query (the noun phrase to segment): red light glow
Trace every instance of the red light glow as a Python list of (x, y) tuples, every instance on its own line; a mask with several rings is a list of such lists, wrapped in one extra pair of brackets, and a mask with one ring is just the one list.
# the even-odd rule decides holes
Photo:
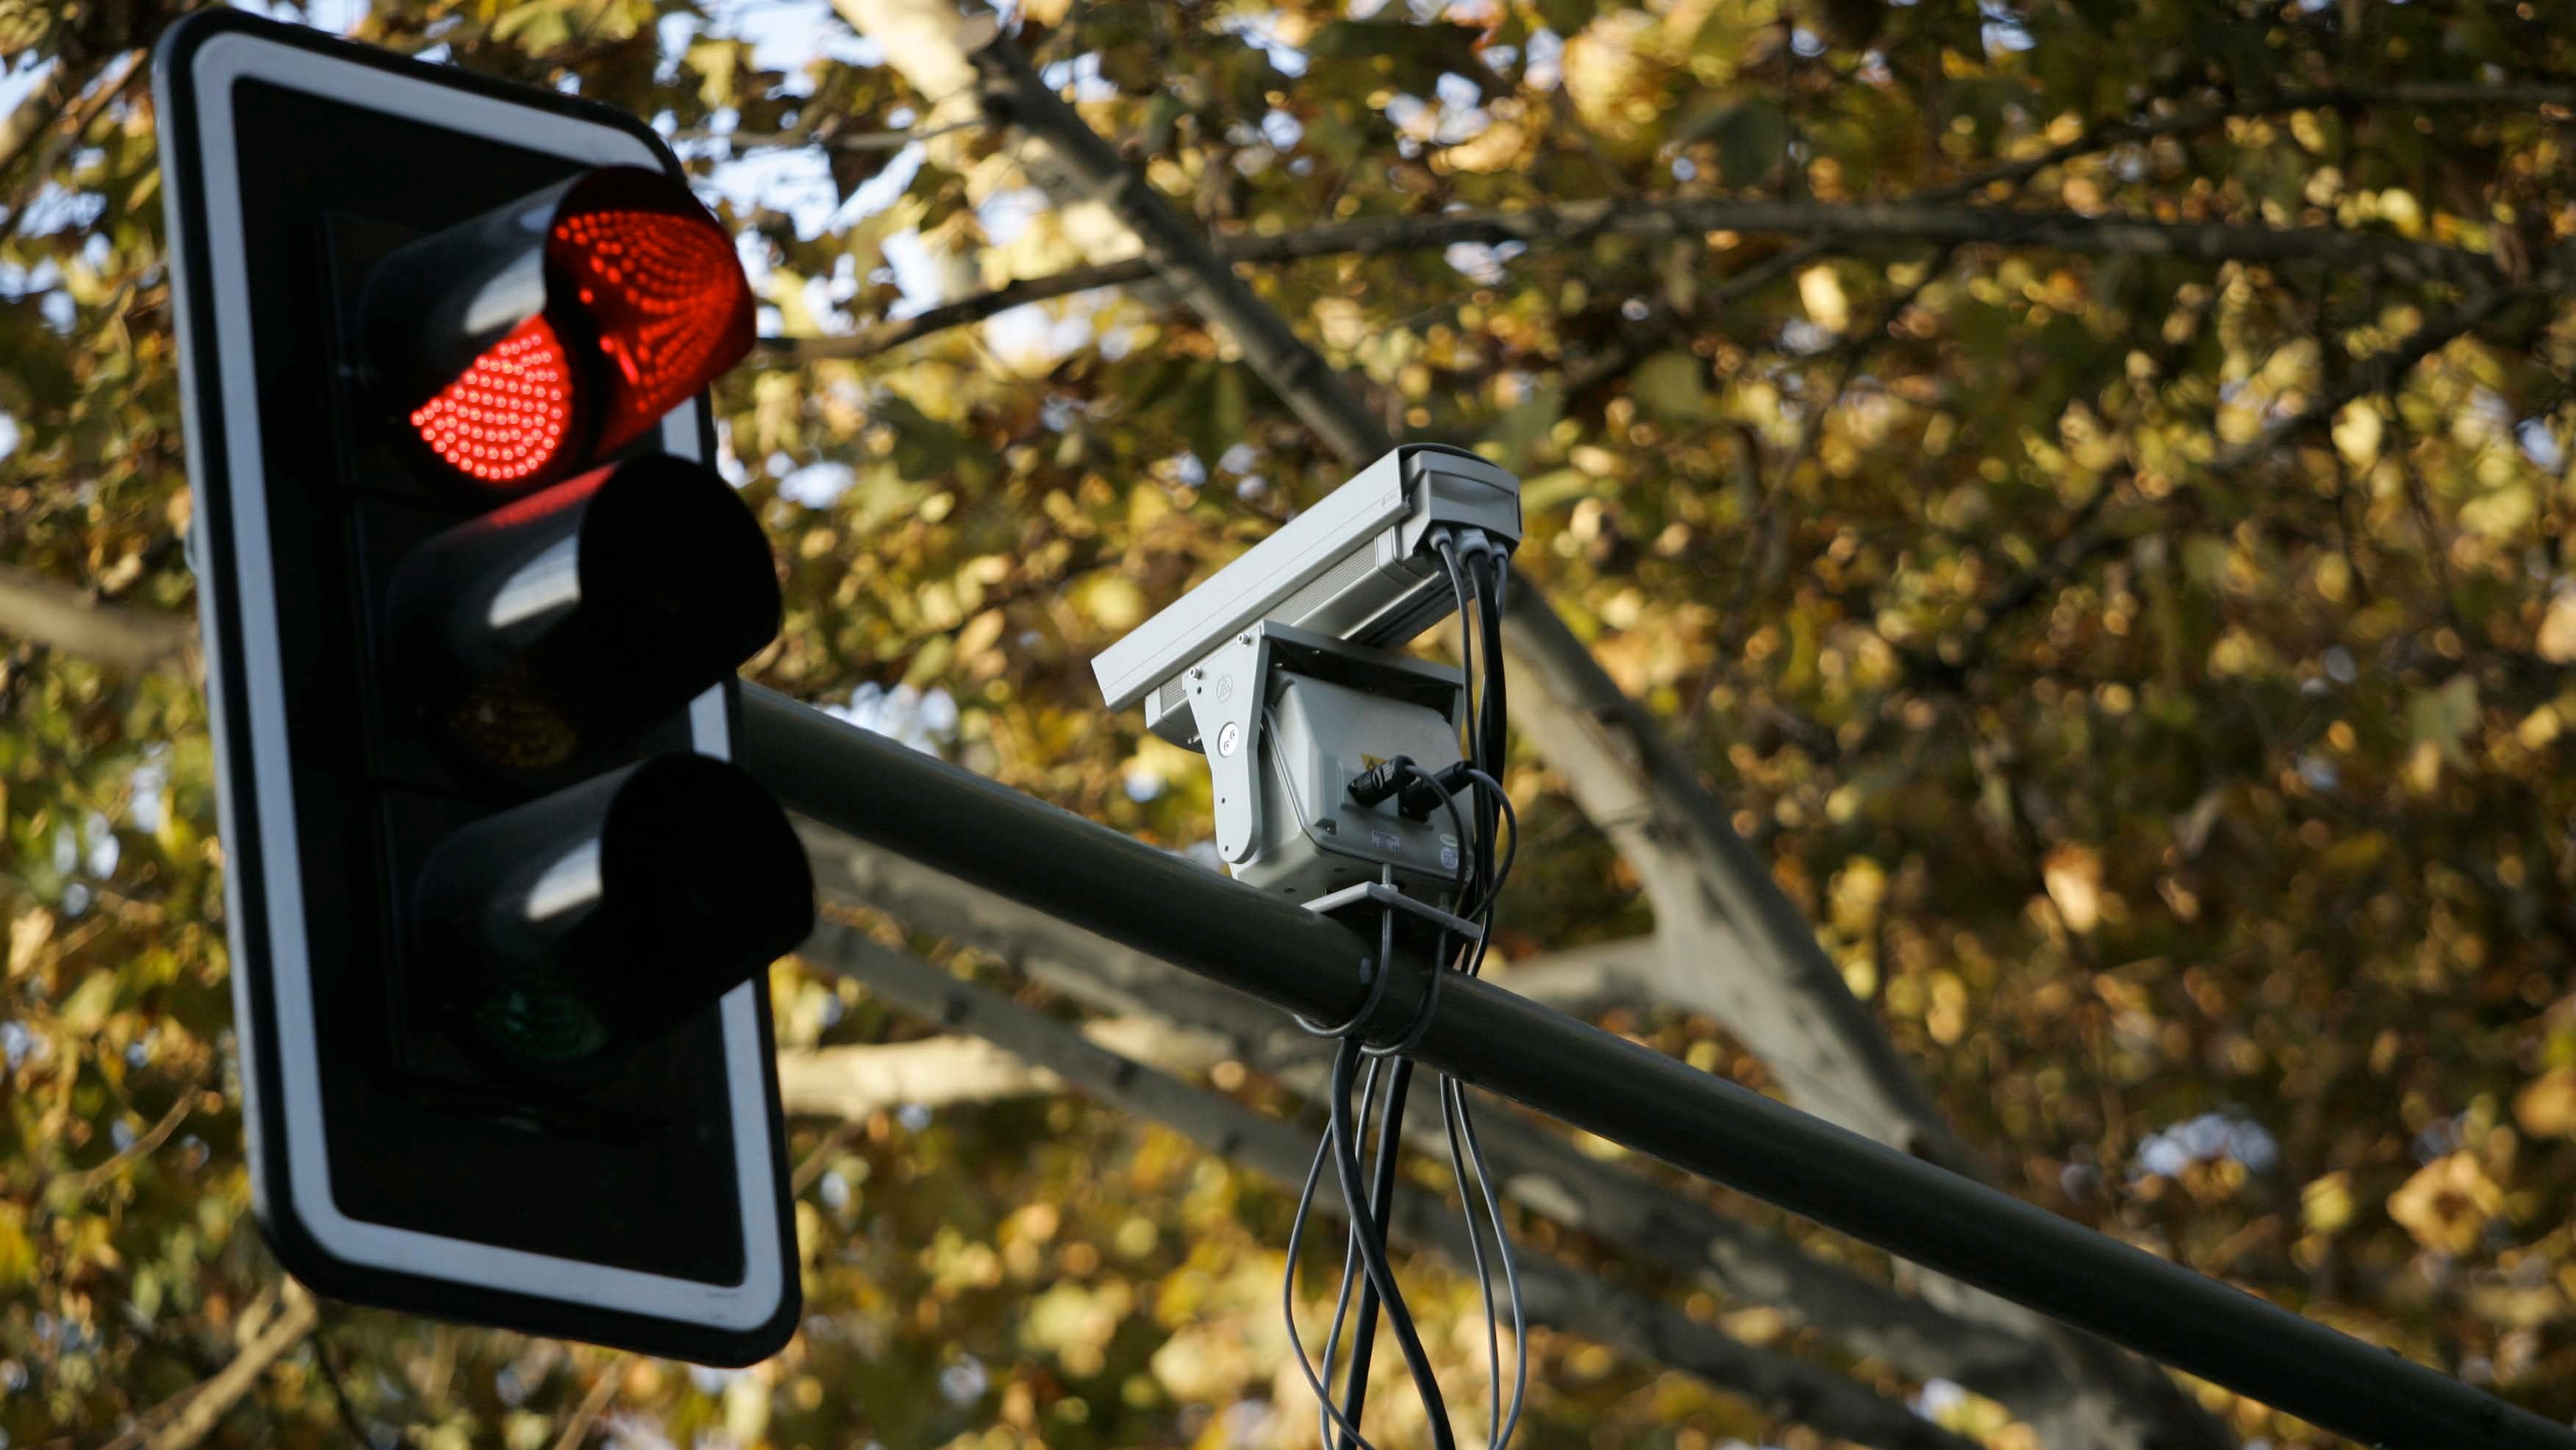
[(420, 436), (450, 465), (472, 478), (498, 485), (513, 484), (537, 474), (554, 462), (569, 432), (571, 396), (568, 362), (561, 344), (542, 314), (530, 317), (479, 356), (452, 383), (409, 415)]
[(753, 334), (750, 292), (730, 237), (704, 217), (643, 210), (599, 210), (570, 215), (558, 220), (549, 249), (554, 261), (570, 279), (594, 323), (600, 351), (611, 370), (611, 396), (602, 400), (600, 449), (614, 448), (634, 437), (748, 352)]

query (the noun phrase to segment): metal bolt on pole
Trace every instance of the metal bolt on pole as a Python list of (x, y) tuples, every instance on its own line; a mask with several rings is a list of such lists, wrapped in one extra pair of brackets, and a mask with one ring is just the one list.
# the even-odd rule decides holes
[[(2576, 1450), (2576, 1432), (2243, 1292), (1476, 979), (1450, 975), (1414, 1057), (1433, 1068), (2042, 1312), (2362, 1443), (2388, 1450)], [(746, 686), (739, 758), (792, 811), (870, 848), (908, 858), (1314, 1020), (1343, 1021), (1366, 1001), (1362, 963), (1374, 946), (1333, 921), (771, 692)], [(1411, 1002), (1387, 1006), (1392, 1021), (1411, 1016)]]

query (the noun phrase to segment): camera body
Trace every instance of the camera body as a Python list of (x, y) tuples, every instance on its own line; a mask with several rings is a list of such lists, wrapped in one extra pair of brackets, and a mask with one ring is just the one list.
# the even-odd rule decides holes
[(1441, 445), (1402, 444), (1097, 657), (1093, 669), (1111, 709), (1144, 703), (1148, 727), (1160, 737), (1206, 754), (1213, 778), (1219, 852), (1237, 878), (1306, 901), (1389, 876), (1408, 895), (1427, 902), (1451, 899), (1470, 843), (1472, 812), (1409, 813), (1393, 798), (1362, 805), (1349, 793), (1353, 779), (1401, 754), (1433, 773), (1460, 760), (1459, 729), (1467, 708), (1461, 672), (1402, 654), (1399, 648), (1447, 618), (1460, 603), (1439, 543), (1511, 551), (1522, 534), (1517, 478), (1470, 452)]

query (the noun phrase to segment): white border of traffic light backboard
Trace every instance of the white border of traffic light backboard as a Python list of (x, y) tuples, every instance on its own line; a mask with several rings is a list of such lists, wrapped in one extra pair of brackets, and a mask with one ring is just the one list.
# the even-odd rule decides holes
[[(163, 139), (182, 371), (190, 477), (228, 480), (229, 530), (199, 528), (196, 544), (215, 751), (231, 775), (219, 798), (220, 828), (230, 850), (256, 853), (260, 900), (245, 900), (243, 870), (227, 872), (233, 980), (256, 1208), (275, 1227), (282, 1208), (318, 1249), (347, 1266), (717, 1332), (702, 1342), (715, 1347), (774, 1325), (795, 1287), (787, 1275), (774, 1117), (757, 1000), (766, 976), (730, 992), (720, 1004), (744, 1238), (745, 1281), (723, 1286), (570, 1260), (358, 1220), (341, 1213), (331, 1192), (298, 851), (283, 678), (251, 342), (255, 325), (244, 247), (232, 89), (250, 79), (584, 163), (669, 169), (668, 153), (612, 121), (515, 101), (400, 60), (384, 60), (235, 14), (185, 24), (160, 57), (187, 67), (193, 156)], [(712, 756), (730, 755), (728, 693), (720, 687), (692, 705), (694, 747)], [(664, 443), (669, 452), (703, 461), (704, 399), (666, 417)], [(285, 1142), (264, 1142), (262, 1055), (274, 1053)], [(213, 345), (202, 352), (190, 295), (192, 263), (206, 266)], [(264, 970), (276, 1005), (275, 1040), (264, 1040), (249, 981)], [(239, 690), (251, 740), (228, 741), (224, 696)], [(241, 657), (226, 654), (222, 613), (237, 609)], [(172, 77), (159, 76), (165, 127), (174, 116)], [(633, 1343), (639, 1336), (610, 1325), (584, 1336)], [(269, 1170), (281, 1167), (289, 1203), (276, 1203)], [(215, 406), (220, 439), (208, 439), (206, 403)], [(221, 557), (221, 534), (229, 533), (235, 557)], [(255, 829), (240, 834), (246, 804)], [(265, 937), (265, 961), (249, 944)]]

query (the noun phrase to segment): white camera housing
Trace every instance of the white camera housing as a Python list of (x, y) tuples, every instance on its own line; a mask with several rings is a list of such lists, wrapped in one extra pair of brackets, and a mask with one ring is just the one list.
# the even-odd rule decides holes
[(1519, 479), (1471, 452), (1439, 444), (1408, 444), (1397, 447), (1094, 659), (1094, 673), (1113, 711), (1145, 701), (1148, 728), (1172, 743), (1201, 749), (1199, 725), (1186, 700), (1186, 673), (1258, 622), (1275, 622), (1381, 650), (1400, 647), (1448, 616), (1456, 604), (1444, 563), (1426, 540), (1435, 526), (1478, 530), (1500, 547), (1515, 548), (1522, 534)]
[(1094, 659), (1095, 674), (1113, 710), (1144, 701), (1148, 727), (1164, 739), (1207, 754), (1213, 779), (1218, 851), (1236, 877), (1307, 900), (1387, 877), (1417, 901), (1446, 900), (1469, 842), (1445, 812), (1409, 820), (1390, 802), (1362, 808), (1347, 797), (1355, 775), (1399, 754), (1434, 772), (1459, 760), (1457, 727), (1466, 710), (1460, 673), (1394, 652), (1456, 610), (1456, 588), (1434, 538), (1510, 552), (1522, 536), (1518, 478), (1469, 452), (1441, 445), (1409, 444), (1394, 450)]

